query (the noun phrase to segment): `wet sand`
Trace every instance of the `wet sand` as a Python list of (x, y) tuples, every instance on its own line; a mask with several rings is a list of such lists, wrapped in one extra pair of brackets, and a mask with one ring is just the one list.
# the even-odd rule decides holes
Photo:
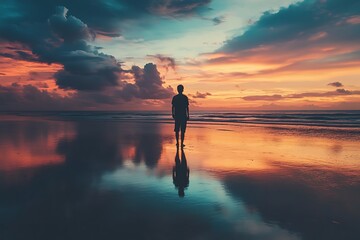
[[(172, 124), (157, 122), (141, 122), (98, 120), (70, 120), (29, 117), (1, 117), (0, 125), (0, 239), (214, 239), (357, 239), (360, 234), (360, 152), (359, 135), (349, 130), (306, 128), (272, 127), (223, 124), (195, 123), (189, 124), (186, 135), (184, 152), (179, 151), (177, 156)], [(189, 171), (188, 183), (184, 178), (187, 167)]]

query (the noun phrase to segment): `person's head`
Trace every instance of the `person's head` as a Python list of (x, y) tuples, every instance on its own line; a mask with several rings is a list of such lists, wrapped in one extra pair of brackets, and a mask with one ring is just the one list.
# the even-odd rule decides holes
[(177, 90), (179, 94), (183, 94), (182, 93), (184, 90), (184, 86), (180, 84), (180, 85), (177, 86)]

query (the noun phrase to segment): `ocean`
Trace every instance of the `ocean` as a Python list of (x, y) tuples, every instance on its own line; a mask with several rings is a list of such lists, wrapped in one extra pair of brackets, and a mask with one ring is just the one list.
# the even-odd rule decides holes
[[(354, 130), (360, 129), (360, 110), (334, 110), (332, 111), (244, 111), (232, 112), (210, 111), (192, 111), (190, 114), (190, 122), (197, 123), (226, 123), (242, 125), (248, 124), (257, 125), (286, 126), (301, 127), (299, 126), (314, 127), (341, 128), (350, 128)], [(33, 116), (50, 118), (73, 119), (86, 119), (103, 120), (126, 121), (147, 121), (172, 122), (171, 113), (166, 111), (93, 111), (17, 111), (12, 112), (2, 112), (1, 115)]]

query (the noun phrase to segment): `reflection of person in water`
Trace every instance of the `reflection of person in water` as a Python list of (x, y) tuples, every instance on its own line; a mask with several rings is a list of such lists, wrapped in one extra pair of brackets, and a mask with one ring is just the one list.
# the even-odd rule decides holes
[(189, 185), (189, 168), (188, 168), (186, 159), (185, 154), (183, 149), (181, 149), (181, 159), (180, 161), (179, 154), (179, 150), (178, 148), (176, 153), (175, 160), (175, 165), (173, 168), (173, 182), (175, 186), (178, 190), (178, 194), (180, 198), (185, 196), (185, 192), (184, 191)]
[(179, 132), (181, 128), (181, 147), (185, 147), (184, 142), (185, 133), (187, 122), (189, 119), (189, 103), (188, 98), (187, 96), (183, 94), (184, 89), (184, 85), (178, 85), (177, 88), (179, 94), (173, 97), (172, 102), (172, 116), (175, 121), (175, 128), (174, 128), (176, 139), (176, 145), (179, 146)]

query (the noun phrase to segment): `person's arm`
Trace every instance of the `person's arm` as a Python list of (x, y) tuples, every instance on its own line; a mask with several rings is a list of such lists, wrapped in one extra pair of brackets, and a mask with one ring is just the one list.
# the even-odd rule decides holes
[(187, 107), (186, 108), (187, 120), (189, 120), (189, 103), (187, 98)]
[(174, 101), (174, 97), (172, 100), (172, 118), (175, 119), (175, 112)]
[(189, 120), (189, 107), (188, 105), (186, 109), (187, 115), (187, 120)]

